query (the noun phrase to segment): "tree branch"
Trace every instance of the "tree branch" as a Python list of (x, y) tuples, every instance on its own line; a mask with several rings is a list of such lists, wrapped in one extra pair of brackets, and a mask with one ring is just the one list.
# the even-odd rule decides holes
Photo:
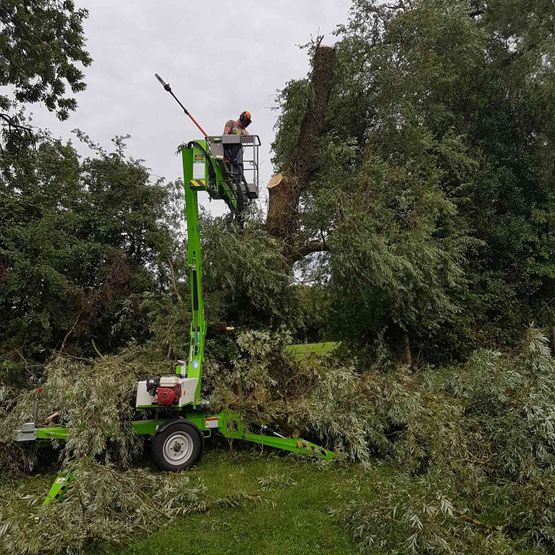
[(33, 134), (33, 132), (32, 128), (20, 124), (16, 122), (15, 118), (12, 117), (5, 113), (0, 113), (0, 118), (7, 122), (9, 128), (11, 129), (12, 127), (26, 131), (32, 134)]
[(289, 259), (293, 262), (299, 261), (306, 256), (313, 253), (318, 252), (322, 252), (329, 251), (328, 245), (326, 244), (325, 240), (311, 240), (296, 248), (290, 253)]

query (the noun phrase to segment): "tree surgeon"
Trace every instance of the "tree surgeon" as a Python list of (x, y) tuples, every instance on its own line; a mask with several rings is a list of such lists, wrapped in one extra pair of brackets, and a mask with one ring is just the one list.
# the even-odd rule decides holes
[[(224, 144), (224, 160), (229, 166), (232, 176), (236, 177), (241, 182), (245, 181), (244, 175), (243, 158), (243, 149), (240, 143), (236, 144)], [(238, 120), (228, 120), (225, 125), (223, 135), (234, 135), (245, 136), (249, 135), (247, 128), (252, 121), (251, 114), (247, 111), (243, 111), (240, 115)]]

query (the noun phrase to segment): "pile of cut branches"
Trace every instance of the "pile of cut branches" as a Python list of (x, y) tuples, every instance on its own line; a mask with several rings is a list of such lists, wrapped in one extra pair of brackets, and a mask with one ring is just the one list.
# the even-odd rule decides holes
[[(457, 553), (511, 552), (512, 546), (555, 548), (555, 365), (545, 335), (530, 327), (519, 349), (507, 354), (484, 350), (478, 351), (463, 365), (440, 369), (428, 368), (415, 372), (404, 366), (392, 371), (357, 373), (352, 366), (341, 364), (336, 358), (292, 359), (283, 348), (288, 338), (263, 332), (245, 332), (237, 340), (238, 353), (230, 363), (217, 365), (211, 368), (212, 404), (220, 409), (230, 405), (251, 422), (278, 422), (288, 434), (301, 434), (320, 441), (348, 459), (369, 464), (378, 457), (392, 463), (403, 471), (392, 492), (386, 489), (375, 498), (354, 500), (341, 514), (362, 548), (390, 553), (429, 550)], [(475, 515), (496, 514), (494, 522), (484, 523)], [(430, 523), (424, 525), (420, 516), (426, 516)], [(407, 527), (394, 524), (400, 518)]]
[[(132, 431), (133, 402), (138, 378), (151, 374), (169, 373), (173, 370), (168, 362), (160, 359), (156, 354), (144, 348), (132, 347), (115, 356), (102, 356), (95, 360), (58, 357), (46, 367), (45, 381), (38, 390), (32, 389), (20, 392), (6, 404), (0, 423), (0, 443), (8, 444), (13, 441), (14, 431), (24, 422), (33, 422), (36, 402), (38, 401), (38, 424), (57, 423), (70, 429), (69, 440), (63, 444), (63, 458), (65, 463), (85, 457), (101, 458), (120, 467), (127, 467), (140, 450), (141, 444)], [(2, 450), (7, 455), (16, 452), (14, 447), (9, 449), (5, 444)]]
[(43, 496), (28, 493), (29, 486), (24, 483), (13, 489), (0, 489), (0, 551), (9, 555), (49, 553), (74, 553), (98, 544), (108, 544), (112, 546), (123, 546), (138, 534), (147, 534), (172, 521), (176, 517), (196, 512), (204, 512), (213, 507), (236, 507), (246, 500), (257, 501), (258, 497), (238, 494), (221, 498), (209, 498), (206, 488), (201, 481), (191, 479), (186, 473), (155, 473), (141, 469), (119, 470), (112, 466), (98, 463), (88, 458), (69, 465), (74, 478), (62, 502), (45, 506), (41, 504)]
[[(340, 361), (337, 356), (295, 358), (285, 348), (289, 341), (287, 334), (243, 330), (220, 360), (206, 360), (205, 391), (214, 411), (229, 408), (239, 411), (248, 423), (277, 423), (284, 433), (313, 439), (336, 451), (338, 457), (368, 465), (378, 458), (396, 466), (401, 472), (392, 489), (386, 484), (379, 497), (354, 499), (339, 514), (363, 549), (380, 549), (387, 553), (429, 550), (448, 552), (510, 552), (513, 546), (555, 547), (555, 367), (545, 336), (531, 328), (519, 349), (509, 354), (479, 350), (462, 366), (414, 371), (404, 366), (394, 370), (357, 372), (354, 365)], [(170, 372), (172, 368), (154, 354), (137, 348), (92, 362), (59, 358), (49, 366), (41, 402), (40, 421), (56, 410), (61, 424), (70, 427), (71, 436), (63, 450), (63, 465), (85, 475), (108, 473), (114, 486), (104, 496), (112, 500), (104, 505), (89, 504), (87, 518), (117, 520), (110, 512), (126, 488), (130, 496), (123, 501), (139, 508), (140, 494), (131, 499), (135, 488), (159, 479), (173, 492), (172, 478), (156, 478), (139, 471), (117, 473), (113, 465), (126, 469), (141, 449), (130, 428), (136, 379), (144, 375)], [(8, 437), (19, 424), (31, 418), (35, 393), (21, 394), (0, 421), (1, 436)], [(198, 488), (175, 503), (167, 496), (161, 504), (169, 508), (168, 519), (178, 510), (198, 510), (204, 498)], [(60, 543), (82, 545), (92, 539), (114, 541), (98, 532), (72, 529), (71, 518), (63, 516), (68, 537)], [(2, 512), (2, 532), (13, 538), (24, 533), (14, 519), (21, 506), (7, 501)], [(86, 477), (75, 490), (72, 504), (96, 493), (97, 483)], [(129, 529), (143, 529), (145, 523), (126, 520)], [(98, 461), (108, 464), (98, 471)], [(8, 445), (3, 452), (15, 453)]]

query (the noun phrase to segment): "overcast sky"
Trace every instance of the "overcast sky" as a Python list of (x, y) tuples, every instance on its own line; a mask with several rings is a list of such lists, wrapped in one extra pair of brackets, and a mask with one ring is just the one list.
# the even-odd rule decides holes
[[(274, 136), (273, 128), (278, 113), (272, 110), (275, 94), (288, 80), (305, 76), (308, 70), (307, 52), (297, 47), (319, 33), (325, 35), (324, 44), (334, 44), (335, 38), (332, 33), (336, 26), (346, 20), (351, 0), (280, 0), (273, 2), (265, 0), (77, 0), (77, 5), (89, 9), (89, 17), (85, 22), (86, 44), (95, 62), (86, 70), (87, 91), (77, 95), (78, 109), (63, 124), (45, 110), (32, 106), (34, 125), (51, 128), (55, 135), (68, 138), (73, 128), (80, 128), (96, 141), (108, 147), (114, 135), (130, 134), (128, 153), (134, 157), (144, 159), (154, 174), (172, 180), (181, 175), (180, 163), (175, 153), (177, 144), (199, 137), (198, 131), (154, 78), (155, 71), (171, 84), (173, 91), (209, 134), (221, 134), (225, 120), (237, 118), (241, 111), (249, 110), (254, 120), (248, 131), (261, 136), (261, 190), (272, 174), (269, 148)], [(222, 213), (223, 201), (214, 201), (210, 206), (214, 213)]]

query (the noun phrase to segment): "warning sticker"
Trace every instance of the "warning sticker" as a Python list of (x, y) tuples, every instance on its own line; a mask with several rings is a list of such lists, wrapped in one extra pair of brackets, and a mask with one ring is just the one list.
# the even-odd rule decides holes
[(205, 175), (205, 161), (203, 156), (199, 154), (195, 154), (193, 164), (193, 179), (204, 179)]
[(206, 428), (217, 428), (218, 426), (218, 418), (216, 417), (212, 418), (209, 418), (205, 420), (205, 424)]

